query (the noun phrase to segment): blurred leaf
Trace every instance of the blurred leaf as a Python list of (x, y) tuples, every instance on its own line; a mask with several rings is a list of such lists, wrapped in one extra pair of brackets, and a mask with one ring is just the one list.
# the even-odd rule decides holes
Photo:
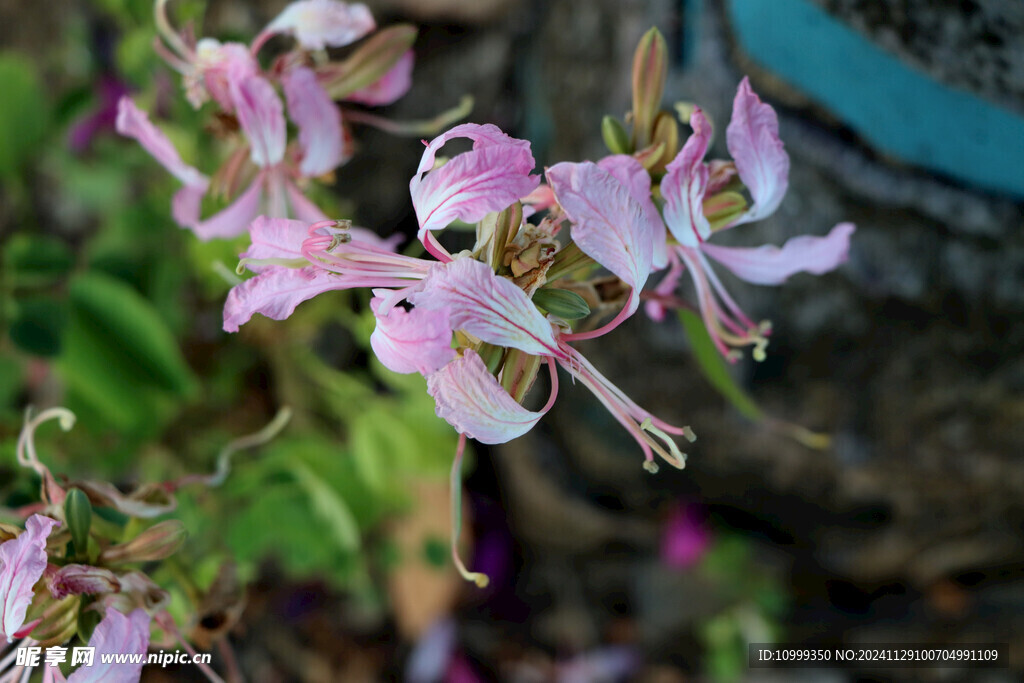
[(41, 84), (32, 62), (19, 55), (9, 53), (0, 55), (0, 151), (0, 176), (15, 176), (19, 168), (30, 158), (45, 135), (49, 120), (50, 114)]
[(116, 57), (120, 72), (135, 83), (145, 83), (152, 79), (153, 66), (158, 61), (153, 49), (153, 43), (155, 31), (151, 24), (140, 27), (133, 27), (125, 33), (117, 47)]
[(122, 372), (131, 366), (158, 387), (183, 397), (188, 397), (196, 391), (196, 381), (180, 353), (176, 341), (161, 318), (156, 314), (151, 305), (132, 288), (113, 278), (96, 273), (79, 275), (71, 282), (70, 296), (75, 316), (111, 349), (116, 349), (122, 356), (120, 364)]
[(46, 357), (56, 356), (61, 351), (61, 339), (67, 320), (67, 307), (64, 303), (48, 297), (29, 298), (17, 301), (16, 313), (10, 327), (9, 334), (12, 341), (22, 350), (35, 355)]
[(381, 401), (373, 404), (359, 416), (350, 427), (350, 445), (359, 474), (365, 483), (373, 489), (381, 491), (394, 486), (395, 473), (406, 474), (403, 470), (403, 465), (411, 455), (415, 453), (418, 446), (416, 439), (391, 405)]
[(234, 555), (242, 561), (260, 562), (270, 557), (278, 559), (291, 573), (306, 574), (317, 572), (329, 572), (339, 557), (335, 544), (326, 542), (326, 533), (318, 518), (312, 517), (308, 502), (303, 493), (295, 488), (273, 487), (266, 490), (247, 505), (233, 511), (226, 525), (226, 540)]
[(719, 393), (731, 403), (744, 417), (759, 422), (764, 416), (763, 412), (751, 397), (735, 382), (728, 369), (727, 363), (721, 356), (708, 333), (700, 316), (687, 310), (679, 310), (679, 316), (692, 347), (693, 355), (705, 377)]
[(73, 253), (63, 241), (49, 236), (21, 233), (11, 237), (4, 252), (3, 265), (12, 275), (15, 286), (32, 286), (48, 284), (66, 274), (74, 264)]
[(21, 364), (16, 359), (6, 355), (0, 355), (0, 407), (8, 407), (13, 403), (14, 399), (21, 389), (23, 376), (23, 369)]
[(351, 551), (357, 550), (361, 544), (358, 528), (351, 512), (341, 496), (308, 467), (296, 460), (291, 463), (290, 470), (303, 490), (309, 495), (313, 510), (330, 529), (334, 539), (342, 550)]

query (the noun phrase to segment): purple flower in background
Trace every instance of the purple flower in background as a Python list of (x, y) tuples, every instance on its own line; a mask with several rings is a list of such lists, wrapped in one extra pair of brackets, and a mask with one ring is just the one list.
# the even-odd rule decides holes
[(91, 112), (78, 118), (68, 131), (68, 144), (73, 153), (80, 154), (88, 150), (91, 146), (96, 136), (102, 133), (114, 133), (118, 110), (118, 104), (121, 98), (129, 93), (127, 85), (113, 76), (105, 75), (99, 79), (94, 88), (94, 96), (98, 101), (96, 105)]
[(696, 507), (692, 505), (683, 504), (676, 507), (666, 522), (662, 532), (661, 545), (661, 559), (664, 564), (675, 569), (687, 569), (699, 562), (711, 545), (711, 535)]

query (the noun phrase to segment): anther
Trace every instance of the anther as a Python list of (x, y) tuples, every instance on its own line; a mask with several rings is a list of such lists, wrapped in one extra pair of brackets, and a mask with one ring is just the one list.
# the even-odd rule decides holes
[(648, 472), (652, 474), (658, 473), (659, 467), (657, 463), (652, 460), (645, 460), (643, 464), (643, 468)]

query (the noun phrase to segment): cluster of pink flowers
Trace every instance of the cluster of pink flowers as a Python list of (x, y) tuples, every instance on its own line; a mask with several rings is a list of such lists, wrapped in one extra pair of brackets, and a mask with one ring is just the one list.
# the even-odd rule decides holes
[[(764, 327), (752, 324), (727, 293), (705, 259), (705, 253), (749, 281), (772, 285), (799, 271), (822, 273), (845, 261), (853, 225), (838, 224), (827, 237), (798, 237), (780, 249), (768, 246), (752, 249), (708, 245), (713, 229), (705, 212), (725, 195), (732, 178), (738, 176), (754, 203), (715, 227), (720, 230), (769, 215), (778, 206), (787, 185), (788, 161), (778, 137), (776, 117), (743, 81), (737, 94), (727, 140), (736, 162), (703, 162), (710, 130), (699, 108), (692, 115), (693, 133), (670, 165), (658, 189), (644, 166), (631, 155), (612, 155), (597, 162), (559, 163), (545, 170), (547, 184), (541, 188), (528, 142), (509, 137), (492, 125), (461, 124), (429, 143), (409, 187), (423, 245), (435, 259), (406, 257), (348, 234), (338, 221), (304, 222), (260, 218), (251, 225), (252, 245), (241, 261), (257, 275), (232, 289), (225, 306), (225, 330), (235, 331), (256, 312), (277, 320), (288, 317), (301, 301), (334, 289), (372, 288), (376, 328), (370, 341), (381, 363), (395, 371), (423, 373), (439, 414), (463, 434), (485, 443), (503, 443), (528, 431), (551, 405), (557, 390), (556, 364), (589, 388), (639, 443), (648, 469), (656, 469), (655, 454), (681, 468), (684, 458), (669, 434), (690, 436), (689, 430), (668, 425), (634, 404), (569, 343), (608, 333), (637, 310), (642, 289), (652, 271), (669, 268), (647, 310), (659, 317), (685, 266), (692, 274), (708, 328), (722, 352), (733, 356), (727, 346), (763, 345)], [(629, 295), (615, 319), (595, 330), (576, 333), (546, 293), (572, 294), (573, 282), (561, 279), (564, 256), (578, 250), (574, 269), (601, 265), (629, 288)], [(456, 220), (479, 224), (477, 245), (452, 257), (434, 235)], [(529, 411), (520, 404), (542, 361), (551, 367), (552, 397), (540, 411)], [(437, 152), (449, 139), (471, 138), (474, 147), (434, 170)], [(485, 216), (510, 210), (516, 221), (499, 236)], [(527, 222), (526, 215), (544, 210), (548, 213), (539, 223)], [(558, 238), (564, 224), (570, 226), (568, 239)]]
[[(552, 406), (558, 391), (558, 367), (590, 389), (640, 446), (646, 470), (658, 471), (657, 457), (681, 469), (686, 460), (674, 437), (695, 438), (690, 428), (668, 425), (633, 402), (571, 344), (611, 332), (638, 310), (642, 298), (654, 320), (681, 301), (674, 293), (684, 270), (691, 274), (704, 322), (715, 345), (732, 362), (747, 345), (762, 360), (770, 327), (754, 323), (731, 298), (708, 261), (709, 256), (749, 283), (778, 284), (796, 272), (824, 273), (845, 261), (853, 226), (842, 222), (825, 237), (798, 236), (781, 247), (736, 248), (709, 243), (716, 232), (770, 216), (778, 207), (788, 187), (789, 159), (779, 138), (776, 113), (753, 93), (746, 78), (739, 86), (725, 139), (733, 161), (704, 161), (712, 137), (709, 122), (697, 107), (688, 120), (693, 132), (679, 149), (676, 120), (659, 110), (665, 75), (665, 43), (654, 29), (642, 39), (634, 64), (633, 141), (611, 129), (615, 153), (596, 162), (558, 162), (537, 176), (529, 142), (510, 137), (493, 125), (462, 124), (429, 141), (409, 186), (421, 243), (432, 259), (395, 254), (394, 244), (344, 221), (328, 219), (300, 190), (308, 178), (327, 173), (346, 159), (345, 130), (332, 95), (374, 105), (394, 100), (408, 89), (411, 54), (383, 48), (377, 61), (389, 67), (367, 70), (359, 89), (323, 87), (347, 79), (356, 67), (316, 66), (310, 52), (348, 44), (375, 30), (366, 7), (329, 0), (301, 0), (290, 5), (248, 46), (204, 39), (195, 44), (170, 29), (160, 0), (156, 4), (166, 60), (184, 75), (188, 98), (197, 106), (210, 98), (238, 123), (246, 138), (217, 175), (219, 187), (235, 188), (243, 177), (254, 178), (232, 206), (202, 221), (198, 206), (211, 181), (181, 160), (165, 136), (127, 98), (121, 102), (118, 130), (135, 138), (185, 185), (174, 198), (174, 217), (202, 238), (235, 236), (248, 228), (252, 243), (240, 262), (255, 275), (231, 289), (224, 311), (224, 329), (234, 333), (256, 313), (281, 321), (301, 302), (333, 289), (372, 289), (370, 306), (377, 323), (370, 342), (378, 359), (393, 372), (423, 374), (437, 413), (461, 434), (456, 469), (467, 437), (489, 444), (508, 442), (530, 430)], [(452, 255), (436, 235), (457, 221), (478, 225), (474, 248)], [(293, 35), (297, 47), (263, 71), (255, 57), (270, 35)], [(551, 396), (538, 411), (524, 407), (525, 396), (546, 363)], [(581, 276), (601, 269), (611, 273), (622, 296), (606, 301), (608, 290)], [(280, 84), (298, 132), (297, 144), (287, 147), (283, 107), (274, 84)], [(471, 139), (473, 148), (444, 161), (437, 155), (450, 139)], [(620, 306), (612, 319), (599, 327), (572, 327), (577, 319), (587, 324), (608, 306)], [(653, 291), (642, 291), (650, 275), (666, 271)], [(456, 565), (467, 578), (482, 579), (466, 571), (456, 555)]]
[[(119, 133), (134, 138), (183, 185), (173, 199), (172, 212), (175, 221), (204, 240), (239, 236), (256, 216), (293, 217), (310, 223), (327, 218), (305, 195), (304, 189), (311, 179), (327, 175), (351, 157), (351, 137), (335, 99), (372, 106), (390, 104), (406, 93), (410, 86), (414, 55), (408, 45), (416, 33), (398, 28), (378, 33), (342, 64), (313, 58), (326, 48), (347, 46), (376, 31), (374, 19), (364, 4), (346, 4), (337, 0), (301, 0), (291, 3), (256, 37), (251, 46), (205, 38), (195, 41), (186, 33), (174, 32), (165, 16), (166, 0), (156, 1), (157, 24), (162, 41), (156, 44), (165, 61), (182, 75), (187, 98), (197, 108), (212, 99), (222, 119), (236, 123), (242, 134), (234, 140), (234, 151), (212, 179), (184, 162), (168, 138), (128, 96), (120, 100), (116, 125)], [(293, 37), (296, 46), (263, 70), (258, 59), (260, 49), (272, 36), (284, 34)], [(205, 219), (201, 217), (202, 198), (212, 189), (235, 200), (228, 207)], [(297, 141), (288, 145), (285, 111), (277, 86), (283, 91), (289, 118), (298, 130)]]

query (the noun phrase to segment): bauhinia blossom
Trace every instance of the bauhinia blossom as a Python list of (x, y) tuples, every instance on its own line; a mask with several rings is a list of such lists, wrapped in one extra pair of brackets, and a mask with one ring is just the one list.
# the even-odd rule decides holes
[[(212, 99), (225, 117), (236, 120), (242, 135), (230, 157), (211, 179), (183, 161), (169, 140), (128, 97), (123, 97), (118, 106), (117, 131), (136, 140), (184, 185), (173, 200), (173, 219), (203, 239), (234, 237), (242, 233), (256, 216), (291, 217), (311, 223), (327, 218), (302, 192), (311, 179), (326, 176), (350, 158), (352, 146), (342, 113), (325, 88), (308, 51), (351, 44), (376, 29), (371, 13), (364, 5), (351, 5), (335, 0), (301, 0), (286, 7), (249, 46), (204, 38), (195, 43), (171, 28), (165, 13), (166, 0), (157, 0), (156, 15), (160, 36), (159, 51), (170, 66), (182, 74), (188, 100), (197, 107)], [(345, 99), (371, 105), (393, 102), (408, 90), (413, 57), (411, 51), (395, 57), (393, 66), (365, 86), (345, 95)], [(277, 34), (295, 36), (297, 49), (277, 60), (273, 69), (264, 72), (255, 56), (266, 40)], [(201, 201), (211, 188), (218, 195), (235, 198), (231, 204), (211, 217), (201, 218)], [(285, 108), (277, 87), (283, 92), (288, 116), (298, 131), (297, 144), (288, 146)]]
[[(778, 119), (773, 109), (761, 101), (744, 78), (734, 100), (732, 119), (726, 131), (726, 142), (734, 162), (703, 162), (711, 137), (710, 125), (700, 108), (694, 109), (689, 120), (693, 133), (667, 168), (659, 188), (664, 201), (663, 217), (672, 237), (668, 254), (669, 268), (646, 308), (651, 316), (659, 320), (664, 314), (663, 302), (671, 296), (685, 267), (691, 273), (704, 322), (716, 346), (730, 361), (739, 358), (738, 347), (753, 346), (753, 358), (763, 360), (770, 326), (767, 322), (756, 324), (735, 304), (706, 258), (716, 260), (740, 278), (754, 284), (779, 285), (795, 272), (826, 273), (844, 262), (847, 257), (850, 238), (855, 229), (852, 223), (838, 223), (826, 237), (801, 236), (790, 239), (781, 248), (769, 245), (752, 248), (730, 247), (708, 243), (716, 232), (772, 215), (782, 201), (788, 185), (789, 160), (778, 134)], [(748, 208), (743, 197), (731, 188), (736, 175), (752, 199)]]
[[(612, 161), (614, 173), (593, 164), (560, 165), (548, 170), (548, 181), (559, 203), (539, 225), (523, 222), (520, 199), (536, 191), (540, 177), (530, 174), (535, 164), (527, 142), (508, 137), (493, 125), (464, 124), (429, 142), (410, 187), (421, 240), (437, 261), (401, 256), (348, 235), (342, 222), (317, 222), (303, 232), (300, 222), (262, 219), (251, 226), (254, 244), (241, 261), (258, 275), (233, 289), (225, 307), (225, 330), (234, 331), (257, 311), (276, 319), (287, 317), (300, 301), (329, 289), (373, 288), (376, 325), (370, 344), (383, 365), (399, 373), (421, 372), (440, 415), (463, 436), (470, 437), (485, 443), (504, 443), (530, 430), (554, 403), (558, 389), (557, 366), (589, 388), (639, 444), (647, 470), (657, 471), (656, 455), (680, 469), (686, 462), (672, 435), (693, 439), (692, 431), (665, 423), (635, 404), (569, 344), (610, 331), (634, 312), (652, 263), (656, 211), (641, 200), (650, 190), (636, 175), (633, 159)], [(595, 331), (574, 333), (555, 305), (560, 297), (580, 298), (566, 289), (546, 287), (548, 272), (567, 263), (560, 250), (581, 266), (604, 265), (634, 290), (613, 322)], [(496, 214), (504, 230), (479, 231), (476, 249), (452, 256), (432, 234), (456, 220), (485, 222)], [(552, 387), (546, 404), (535, 412), (521, 405), (541, 366), (547, 363)], [(472, 139), (474, 148), (434, 169), (435, 154), (448, 140), (459, 137)], [(576, 248), (560, 247), (555, 237), (567, 219)], [(455, 553), (455, 562), (465, 577), (483, 584), (487, 577), (467, 572)]]

